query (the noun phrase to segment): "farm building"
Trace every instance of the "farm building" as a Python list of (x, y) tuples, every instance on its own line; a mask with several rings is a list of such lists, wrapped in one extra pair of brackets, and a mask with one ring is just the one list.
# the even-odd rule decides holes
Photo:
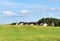
[[(39, 23), (35, 22), (19, 22), (18, 25), (37, 25)], [(17, 23), (16, 22), (16, 24), (17, 24)]]

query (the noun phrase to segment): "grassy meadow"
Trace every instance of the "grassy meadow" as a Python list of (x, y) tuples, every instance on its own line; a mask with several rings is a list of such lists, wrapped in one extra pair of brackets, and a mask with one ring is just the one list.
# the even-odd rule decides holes
[(28, 25), (24, 26), (12, 25), (0, 25), (0, 41), (60, 41), (60, 27), (56, 27), (46, 26), (48, 27), (40, 26), (26, 26)]

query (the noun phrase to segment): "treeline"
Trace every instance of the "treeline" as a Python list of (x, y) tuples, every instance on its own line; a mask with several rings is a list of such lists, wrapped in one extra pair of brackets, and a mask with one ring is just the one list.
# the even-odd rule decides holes
[[(36, 24), (40, 25), (42, 23), (47, 23), (49, 27), (50, 26), (60, 26), (60, 19), (54, 18), (43, 18), (41, 19), (36, 22), (30, 22), (30, 24)], [(11, 25), (16, 25), (16, 23), (12, 23)], [(24, 24), (29, 24), (27, 22)], [(24, 22), (23, 21), (23, 23), (24, 23)]]
[(52, 18), (43, 18), (38, 21), (39, 25), (41, 23), (47, 23), (49, 27), (50, 26), (53, 26), (51, 25), (56, 26), (60, 26), (60, 19)]

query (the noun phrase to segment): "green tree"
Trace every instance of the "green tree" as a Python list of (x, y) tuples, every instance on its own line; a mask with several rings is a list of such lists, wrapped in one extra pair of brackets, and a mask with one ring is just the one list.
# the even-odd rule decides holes
[(38, 21), (39, 25), (41, 23), (47, 23), (49, 27), (50, 26), (55, 25), (56, 26), (60, 26), (60, 19), (52, 18), (43, 18)]
[(11, 23), (11, 25), (16, 25), (16, 23)]

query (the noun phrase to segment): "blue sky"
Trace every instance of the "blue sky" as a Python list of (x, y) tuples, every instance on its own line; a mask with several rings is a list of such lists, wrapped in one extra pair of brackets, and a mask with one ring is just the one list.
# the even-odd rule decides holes
[(20, 21), (28, 22), (32, 22), (30, 21), (35, 22), (39, 20), (39, 19), (48, 17), (59, 18), (60, 20), (60, 0), (0, 0), (0, 24), (6, 24), (16, 22), (22, 22)]

